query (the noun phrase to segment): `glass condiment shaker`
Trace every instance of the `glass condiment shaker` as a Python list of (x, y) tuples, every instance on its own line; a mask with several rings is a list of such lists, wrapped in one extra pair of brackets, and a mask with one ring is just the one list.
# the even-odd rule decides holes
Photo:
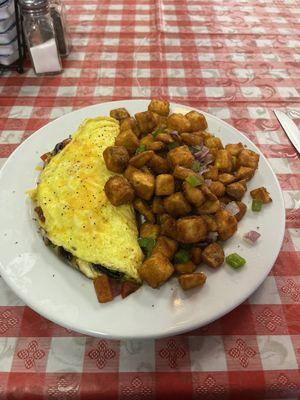
[(66, 17), (65, 6), (62, 0), (50, 0), (50, 12), (53, 22), (59, 52), (62, 57), (65, 57), (69, 55), (71, 48), (70, 36), (68, 30), (66, 21)]
[(52, 20), (50, 13), (50, 6), (48, 0), (20, 0), (21, 10), (23, 17), (23, 26), (25, 38), (35, 72), (37, 75), (56, 74), (61, 72), (62, 68)]

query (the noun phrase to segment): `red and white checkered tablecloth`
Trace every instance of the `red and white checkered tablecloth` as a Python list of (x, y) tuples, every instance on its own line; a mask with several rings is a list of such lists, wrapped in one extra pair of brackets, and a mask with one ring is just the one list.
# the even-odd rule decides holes
[(272, 113), (273, 108), (299, 112), (296, 122), (300, 126), (300, 0), (67, 0), (68, 16), (72, 33), (73, 51), (64, 62), (64, 73), (58, 76), (36, 77), (28, 63), (25, 74), (5, 73), (0, 78), (0, 166), (24, 138), (52, 119), (77, 108), (110, 100), (161, 96), (205, 110), (229, 122), (242, 131), (263, 151), (277, 175), (283, 190), (287, 213), (285, 239), (279, 256), (271, 273), (259, 289), (243, 304), (229, 314), (208, 326), (180, 336), (157, 340), (125, 340), (117, 341), (87, 337), (64, 329), (44, 319), (23, 304), (0, 278), (0, 399), (106, 399), (165, 399), (297, 399), (300, 394), (300, 169), (300, 160)]

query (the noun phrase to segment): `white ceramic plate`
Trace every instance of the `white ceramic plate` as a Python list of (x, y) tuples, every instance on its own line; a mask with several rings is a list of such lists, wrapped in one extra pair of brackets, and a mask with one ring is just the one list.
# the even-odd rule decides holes
[[(238, 233), (224, 244), (225, 254), (237, 252), (247, 260), (247, 264), (239, 270), (234, 270), (226, 264), (216, 271), (204, 266), (200, 268), (208, 275), (207, 283), (200, 290), (194, 289), (188, 292), (183, 292), (174, 278), (157, 290), (152, 289), (146, 285), (124, 300), (118, 298), (108, 304), (98, 304), (92, 282), (57, 258), (50, 248), (45, 246), (38, 232), (32, 205), (25, 195), (25, 191), (34, 187), (39, 173), (35, 168), (40, 162), (39, 156), (53, 148), (55, 144), (75, 132), (78, 126), (85, 118), (109, 115), (109, 110), (120, 107), (126, 107), (131, 114), (147, 109), (149, 100), (130, 100), (95, 105), (67, 114), (40, 129), (23, 143), (9, 158), (0, 173), (0, 245), (0, 273), (13, 291), (31, 308), (48, 319), (67, 328), (90, 335), (114, 338), (143, 338), (167, 336), (184, 332), (204, 325), (226, 314), (241, 303), (254, 292), (263, 281), (273, 266), (281, 246), (284, 232), (285, 214), (283, 199), (279, 184), (276, 177), (263, 155), (246, 137), (233, 127), (213, 116), (205, 113), (210, 131), (221, 138), (224, 144), (241, 142), (260, 154), (259, 170), (248, 186), (249, 190), (261, 186), (266, 186), (273, 199), (273, 203), (266, 205), (260, 213), (253, 213), (250, 209), (239, 225)], [(259, 230), (262, 236), (253, 248), (242, 242), (242, 234), (250, 230)], [(172, 110), (183, 109), (190, 111), (189, 107), (172, 104)], [(248, 190), (244, 200), (250, 208), (251, 201)]]

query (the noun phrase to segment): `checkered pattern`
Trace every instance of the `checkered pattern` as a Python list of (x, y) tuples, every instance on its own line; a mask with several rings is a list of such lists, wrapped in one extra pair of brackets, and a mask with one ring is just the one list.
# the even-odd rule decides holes
[(73, 109), (110, 100), (161, 96), (205, 110), (229, 122), (242, 131), (263, 151), (277, 175), (284, 193), (287, 215), (285, 239), (279, 256), (272, 271), (261, 287), (244, 304), (214, 323), (184, 335), (160, 340), (139, 340), (113, 341), (86, 337), (55, 325), (32, 312), (0, 281), (0, 398), (45, 399), (253, 399), (297, 399), (300, 394), (299, 368), (300, 364), (300, 160), (272, 113), (273, 108), (298, 112), (296, 123), (300, 124), (299, 78), (300, 46), (300, 0), (228, 0), (68, 0), (68, 18), (72, 33), (73, 51), (64, 64), (63, 75), (37, 78), (27, 64), (26, 74), (6, 73), (0, 78), (0, 166), (24, 138), (41, 126)]

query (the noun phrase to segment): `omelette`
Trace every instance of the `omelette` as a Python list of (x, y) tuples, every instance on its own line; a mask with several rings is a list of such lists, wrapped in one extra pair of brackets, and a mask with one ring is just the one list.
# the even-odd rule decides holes
[(107, 170), (102, 154), (107, 147), (113, 145), (116, 137), (119, 133), (119, 124), (115, 119), (107, 117), (99, 117), (85, 120), (73, 136), (63, 148), (53, 153), (41, 173), (37, 187), (31, 194), (39, 217), (39, 223), (45, 240), (49, 244), (75, 268), (79, 270), (89, 278), (93, 279), (105, 272), (112, 277), (140, 281), (138, 270), (143, 260), (143, 254), (138, 243), (138, 234), (134, 211), (130, 205), (123, 205), (119, 207), (114, 207), (107, 198), (104, 191), (104, 186), (108, 179), (114, 174)]

